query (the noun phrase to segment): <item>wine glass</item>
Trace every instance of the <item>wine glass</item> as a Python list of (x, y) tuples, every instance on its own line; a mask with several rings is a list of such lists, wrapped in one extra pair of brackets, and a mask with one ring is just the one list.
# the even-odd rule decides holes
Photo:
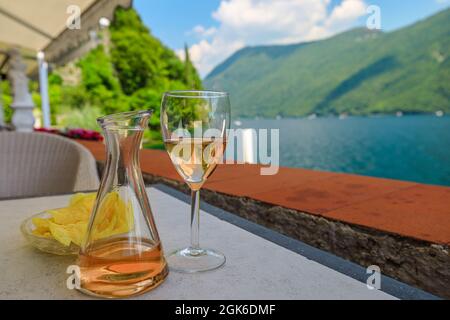
[(199, 247), (199, 226), (200, 188), (222, 160), (226, 145), (227, 133), (230, 123), (230, 105), (229, 96), (226, 92), (204, 91), (172, 91), (164, 94), (161, 107), (161, 124), (164, 143), (171, 160), (177, 171), (191, 189), (191, 246), (177, 250), (168, 256), (169, 267), (176, 271), (191, 273), (216, 269), (225, 263), (225, 256), (216, 250)]

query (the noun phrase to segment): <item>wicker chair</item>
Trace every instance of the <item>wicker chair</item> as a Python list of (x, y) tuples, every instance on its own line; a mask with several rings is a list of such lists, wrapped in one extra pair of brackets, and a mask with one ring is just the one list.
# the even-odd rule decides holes
[(0, 198), (39, 196), (59, 194), (81, 191), (94, 190), (98, 188), (99, 182), (95, 160), (89, 151), (79, 144), (66, 138), (51, 134), (41, 133), (0, 132)]

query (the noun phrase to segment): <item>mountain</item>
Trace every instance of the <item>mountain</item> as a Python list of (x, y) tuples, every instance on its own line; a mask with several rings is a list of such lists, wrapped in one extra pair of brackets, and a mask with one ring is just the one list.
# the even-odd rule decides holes
[(429, 112), (439, 110), (450, 112), (450, 8), (429, 18), (399, 30), (387, 33), (360, 28), (349, 31), (324, 40), (293, 45), (248, 47), (240, 50), (214, 69), (204, 80), (204, 88), (229, 91), (232, 97), (233, 115), (270, 117), (281, 116), (302, 116), (313, 113), (322, 114), (337, 114), (344, 113), (355, 114), (390, 113), (401, 111), (408, 113)]

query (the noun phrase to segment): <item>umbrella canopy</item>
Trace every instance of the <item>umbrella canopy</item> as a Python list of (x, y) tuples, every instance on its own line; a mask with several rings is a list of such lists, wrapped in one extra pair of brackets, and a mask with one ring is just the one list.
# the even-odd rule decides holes
[[(114, 10), (118, 6), (128, 7), (132, 5), (132, 0), (13, 0), (0, 0), (0, 71), (7, 65), (7, 50), (12, 47), (18, 47), (26, 58), (35, 60), (37, 51), (44, 51), (48, 61), (57, 60), (61, 55), (77, 46), (88, 37), (90, 31), (98, 26), (98, 22), (101, 17), (112, 19)], [(67, 22), (75, 11), (67, 10), (72, 6), (77, 6), (81, 14), (81, 30), (72, 30), (67, 28)], [(29, 66), (30, 70), (34, 66)]]
[(84, 11), (96, 0), (15, 0), (0, 0), (0, 37), (1, 42), (19, 46), (19, 47), (32, 49), (36, 51), (42, 50), (66, 28), (66, 22), (70, 16), (67, 12), (67, 8), (72, 5), (78, 6), (82, 12)]

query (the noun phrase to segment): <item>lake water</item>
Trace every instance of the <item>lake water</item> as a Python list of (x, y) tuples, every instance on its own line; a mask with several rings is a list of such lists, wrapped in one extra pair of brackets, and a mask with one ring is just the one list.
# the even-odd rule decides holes
[(280, 166), (297, 167), (330, 171), (352, 173), (363, 175), (413, 181), (424, 183), (450, 186), (450, 117), (422, 116), (384, 117), (351, 117), (341, 120), (336, 118), (300, 119), (265, 120), (242, 120), (242, 125), (238, 128), (278, 128), (280, 132)]

